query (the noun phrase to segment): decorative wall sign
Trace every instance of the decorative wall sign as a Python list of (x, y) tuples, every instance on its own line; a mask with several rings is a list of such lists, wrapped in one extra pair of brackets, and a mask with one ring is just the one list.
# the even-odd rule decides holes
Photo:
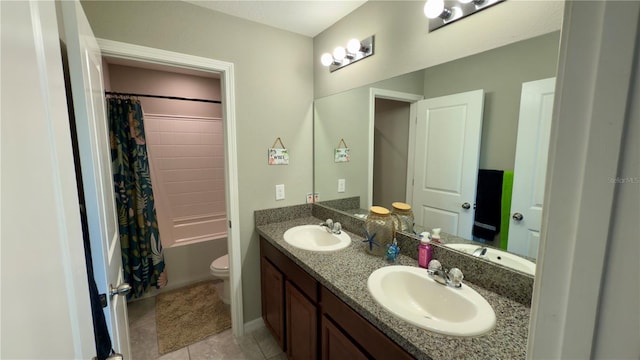
[[(338, 163), (341, 162), (349, 162), (350, 160), (350, 150), (343, 139), (341, 139), (339, 143), (337, 148), (335, 148), (334, 157), (334, 162)], [(340, 146), (342, 145), (343, 147)]]
[[(268, 165), (289, 165), (289, 156), (288, 151), (284, 145), (280, 137), (278, 137), (275, 141), (271, 148), (268, 149)], [(279, 143), (281, 148), (274, 147)]]

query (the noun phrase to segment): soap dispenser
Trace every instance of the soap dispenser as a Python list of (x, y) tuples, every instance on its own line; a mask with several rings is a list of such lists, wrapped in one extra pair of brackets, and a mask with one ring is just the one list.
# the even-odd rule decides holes
[(421, 240), (418, 249), (418, 265), (423, 268), (427, 268), (429, 263), (432, 258), (432, 247), (430, 244), (431, 237), (429, 232), (423, 232), (420, 236)]

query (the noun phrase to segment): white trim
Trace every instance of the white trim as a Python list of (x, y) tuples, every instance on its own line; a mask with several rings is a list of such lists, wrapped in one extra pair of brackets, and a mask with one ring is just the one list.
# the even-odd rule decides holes
[[(369, 103), (368, 156), (367, 191), (367, 198), (366, 209), (370, 208), (373, 203), (373, 187), (374, 145), (375, 123), (375, 99), (378, 98), (411, 103), (410, 114), (412, 120), (415, 116), (415, 108), (412, 104), (425, 98), (421, 95), (377, 88), (370, 88)], [(414, 142), (411, 130), (416, 128), (414, 122), (411, 122), (410, 126), (409, 143), (409, 157), (413, 159), (413, 147), (412, 145)], [(407, 182), (409, 182), (409, 178), (407, 178)]]
[(410, 103), (410, 117), (409, 134), (407, 164), (406, 189), (405, 202), (409, 203), (413, 200), (414, 177), (414, 170), (415, 148), (416, 138), (415, 134), (417, 123), (417, 107), (418, 101)]
[[(607, 180), (616, 176), (619, 162), (622, 134), (629, 104), (629, 82), (635, 65), (633, 52), (637, 44), (640, 2), (590, 2), (566, 1), (565, 6), (551, 135), (540, 245), (538, 255), (538, 264), (533, 296), (527, 357), (531, 359), (546, 358), (592, 358), (593, 340), (599, 336), (597, 324), (606, 253), (610, 234), (615, 185)], [(605, 334), (612, 337), (625, 335)]]
[(225, 179), (227, 211), (231, 226), (228, 231), (228, 247), (230, 262), (231, 313), (233, 334), (238, 337), (244, 334), (243, 306), (241, 268), (241, 252), (239, 218), (239, 209), (238, 170), (235, 107), (235, 85), (234, 64), (202, 57), (195, 56), (103, 39), (97, 39), (102, 52), (106, 56), (196, 70), (220, 73), (222, 92), (222, 111), (225, 127)]

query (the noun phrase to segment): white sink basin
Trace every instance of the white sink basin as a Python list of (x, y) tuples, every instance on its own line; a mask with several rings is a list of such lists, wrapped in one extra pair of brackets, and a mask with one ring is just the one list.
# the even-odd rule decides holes
[[(487, 248), (486, 254), (479, 257), (490, 261), (531, 275), (535, 275), (536, 269), (536, 264), (528, 260), (517, 255), (493, 248)], [(469, 244), (445, 244), (445, 246), (470, 254), (472, 254), (477, 249), (482, 247), (481, 245)]]
[(343, 231), (337, 235), (329, 232), (324, 228), (319, 225), (303, 225), (288, 229), (284, 234), (284, 241), (297, 248), (305, 250), (323, 252), (340, 250), (350, 245), (351, 241), (350, 236)]
[(494, 328), (496, 321), (495, 314), (490, 304), (477, 292), (465, 284), (460, 288), (454, 288), (439, 284), (428, 275), (426, 269), (407, 266), (386, 266), (375, 271), (368, 277), (368, 287), (369, 291), (378, 304), (397, 317), (412, 324), (424, 329), (447, 335), (462, 336), (475, 336), (485, 334)]

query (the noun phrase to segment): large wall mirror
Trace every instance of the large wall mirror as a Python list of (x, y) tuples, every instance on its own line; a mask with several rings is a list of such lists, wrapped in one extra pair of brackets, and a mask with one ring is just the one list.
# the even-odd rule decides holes
[[(493, 171), (511, 173), (516, 177), (526, 169), (546, 167), (547, 144), (535, 143), (528, 160), (516, 154), (516, 146), (536, 138), (536, 133), (547, 129), (532, 128), (523, 132), (522, 117), (537, 111), (550, 111), (553, 103), (554, 78), (556, 74), (560, 32), (553, 32), (417, 71), (314, 100), (314, 192), (318, 193), (321, 204), (359, 216), (368, 213), (369, 206), (378, 205), (391, 209), (391, 202), (405, 202), (412, 205), (415, 214), (417, 231), (440, 226), (445, 232), (474, 241), (471, 229), (474, 223), (475, 184), (473, 198), (460, 200), (461, 204), (470, 203), (470, 208), (461, 210), (472, 215), (470, 223), (459, 221), (458, 216), (438, 215), (438, 211), (421, 212), (421, 204), (413, 204), (417, 176), (430, 177), (442, 182), (471, 168), (477, 185), (478, 172)], [(454, 158), (463, 152), (463, 144), (473, 144), (469, 135), (461, 135), (440, 126), (434, 121), (427, 124), (432, 157), (441, 160), (438, 167), (431, 166), (427, 176), (424, 169), (419, 170), (416, 161), (425, 136), (417, 119), (425, 113), (439, 114), (419, 104), (428, 101), (423, 99), (451, 99), (451, 95), (470, 94), (480, 96), (480, 123), (475, 154), (475, 166), (449, 166), (450, 160), (442, 161), (446, 155)], [(485, 244), (527, 257), (534, 257), (537, 252), (537, 239), (525, 230), (526, 244), (518, 247), (498, 235), (491, 239), (481, 239)], [(536, 85), (546, 80), (552, 95), (537, 98), (538, 103), (520, 108), (527, 95), (524, 84)], [(335, 150), (340, 148), (349, 148), (348, 162), (343, 155), (338, 162)], [(544, 185), (544, 176), (527, 170), (528, 177)], [(541, 204), (541, 193), (534, 193), (532, 202)], [(450, 184), (442, 183), (438, 192), (447, 193), (447, 189)]]

